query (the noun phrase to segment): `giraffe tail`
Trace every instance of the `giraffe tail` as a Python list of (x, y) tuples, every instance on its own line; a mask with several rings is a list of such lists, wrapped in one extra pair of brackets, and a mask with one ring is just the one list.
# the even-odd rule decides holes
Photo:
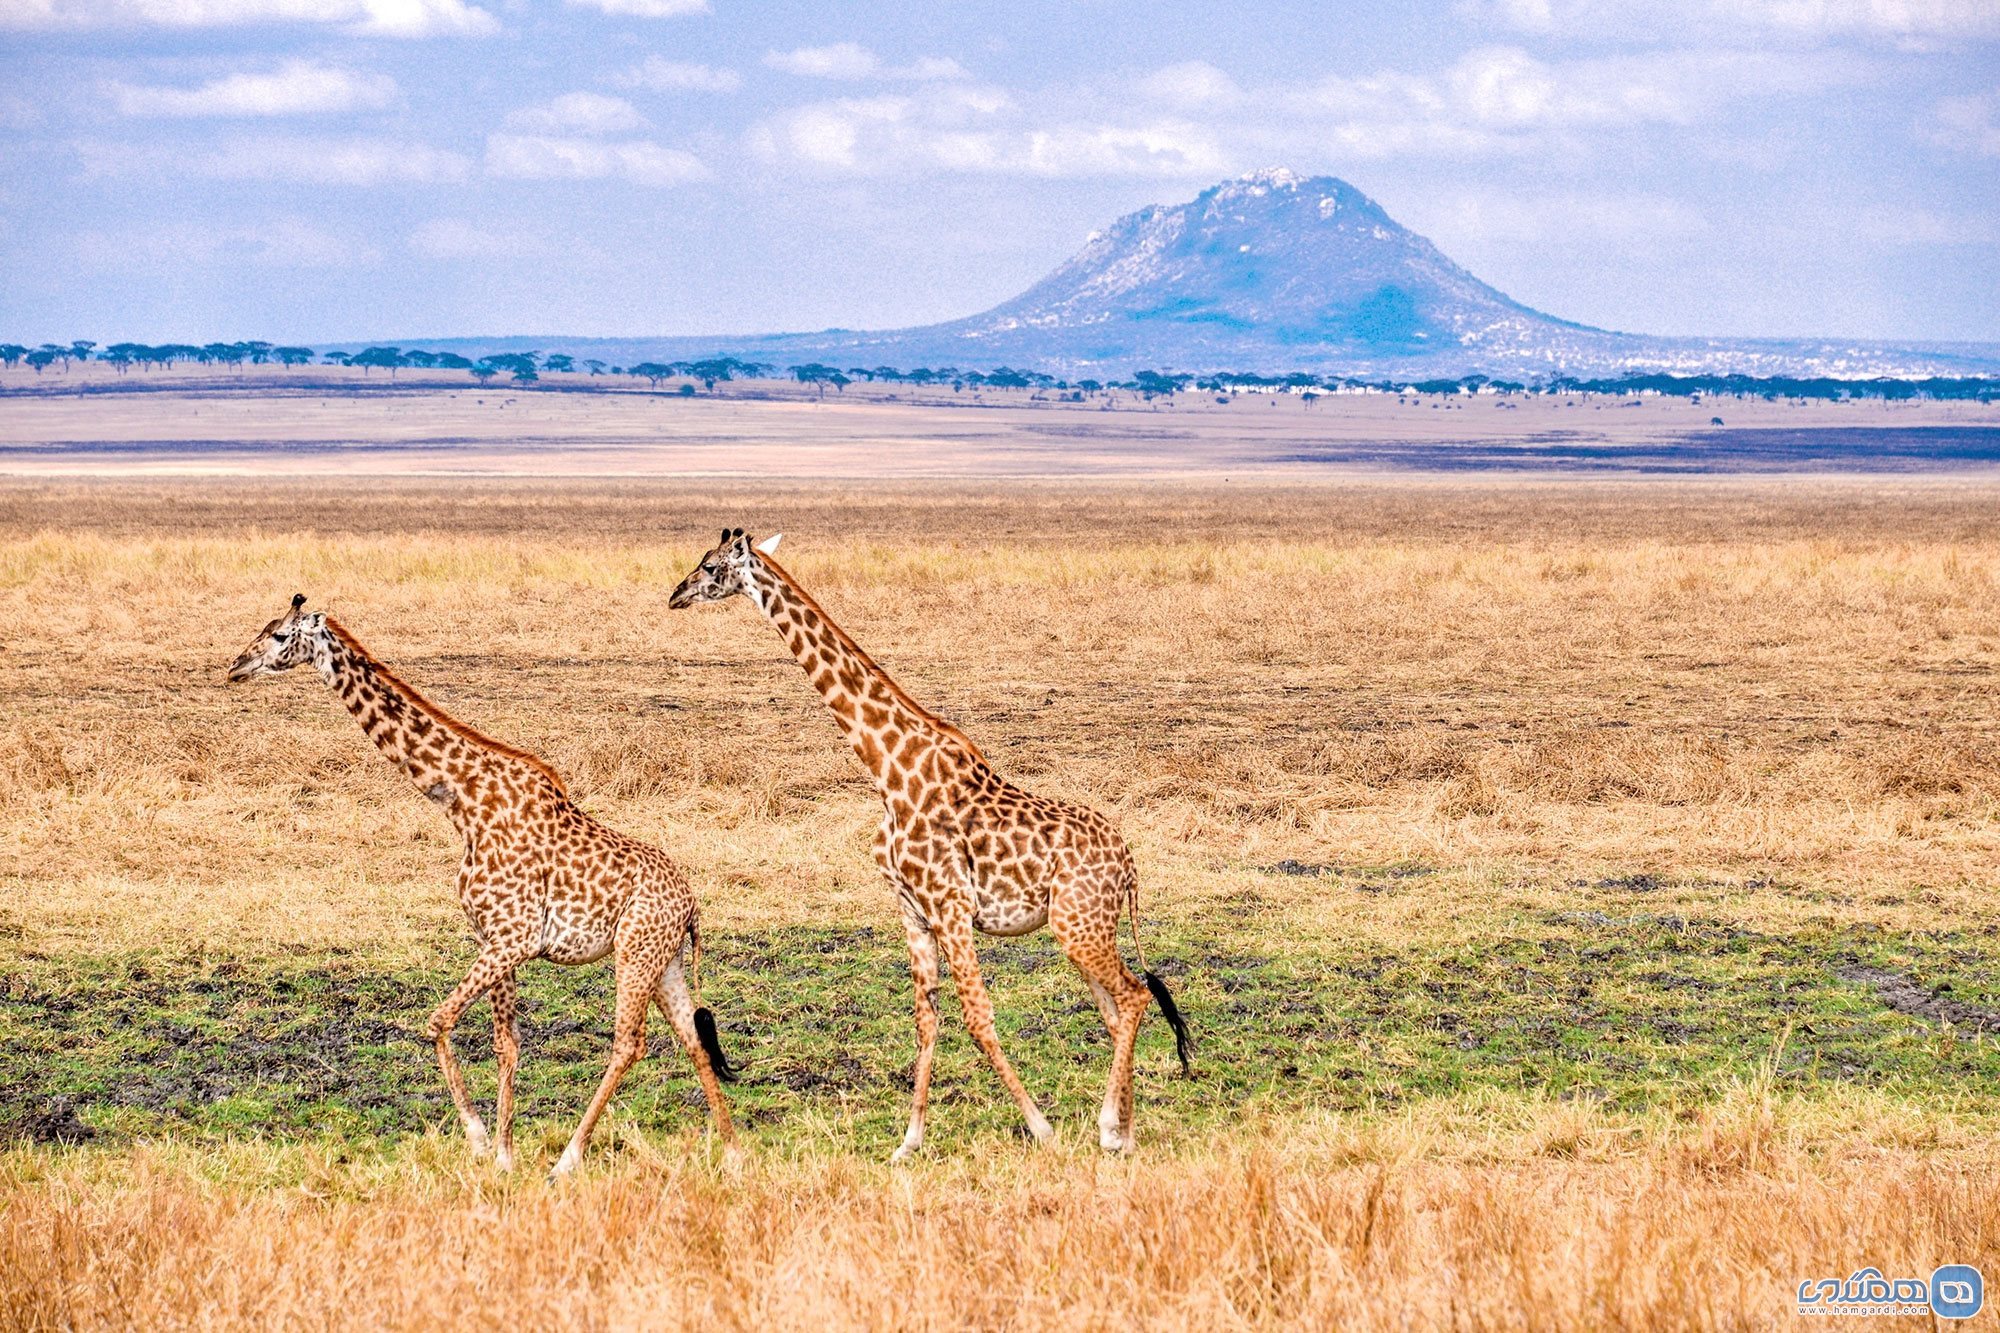
[(1144, 983), (1175, 1034), (1176, 1052), (1185, 1077), (1193, 1077), (1191, 1058), (1192, 1043), (1188, 1026), (1165, 980), (1147, 966), (1139, 934), (1138, 887), (1136, 873), (1128, 878), (1128, 894), (1132, 935)]
[[(728, 1060), (721, 1047), (718, 1028), (712, 1010), (703, 1005), (696, 1007), (693, 1018), (698, 1040), (717, 1076), (726, 1083), (738, 1081), (739, 1069)], [(691, 916), (689, 926), (691, 948), (690, 971), (691, 986), (696, 996), (700, 996), (699, 969), (701, 950), (698, 919)]]
[(699, 1041), (716, 1075), (725, 1082), (734, 1082), (738, 1080), (739, 1071), (727, 1058), (720, 1045), (718, 1030), (712, 1011), (705, 1006), (695, 1010), (694, 1019)]

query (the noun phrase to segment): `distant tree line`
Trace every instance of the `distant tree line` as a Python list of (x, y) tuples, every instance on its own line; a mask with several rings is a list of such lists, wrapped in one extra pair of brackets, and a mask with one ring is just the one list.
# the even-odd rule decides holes
[(1786, 398), (1833, 400), (1860, 399), (1908, 400), (1918, 398), (1989, 401), (2000, 400), (2000, 379), (1989, 377), (1934, 377), (1911, 379), (1885, 377), (1863, 380), (1816, 377), (1809, 378), (1726, 375), (1679, 376), (1656, 374), (1626, 376), (1615, 379), (1581, 379), (1563, 376), (1549, 382), (1551, 392), (1631, 395), (1644, 392), (1687, 397), (1718, 396), (1753, 397), (1771, 400)]
[[(1411, 380), (1291, 373), (1135, 371), (1128, 380), (1066, 379), (1031, 370), (942, 367), (838, 367), (812, 361), (784, 368), (795, 382), (840, 392), (856, 381), (931, 387), (1052, 391), (1076, 400), (1110, 390), (1129, 391), (1149, 400), (1193, 390), (1218, 394), (1289, 393), (1312, 400), (1324, 393), (1459, 394), (1561, 394), (1715, 396), (1769, 399), (2000, 400), (2000, 377), (1955, 377), (1847, 379), (1784, 376), (1634, 374), (1603, 378), (1557, 376), (1530, 383), (1479, 375)], [(65, 343), (0, 343), (0, 366), (26, 365), (38, 372), (96, 359), (121, 373), (184, 364), (233, 367), (272, 364), (294, 368), (319, 363), (386, 371), (392, 380), (401, 369), (462, 371), (484, 384), (503, 374), (516, 384), (535, 383), (543, 373), (627, 376), (646, 379), (655, 389), (668, 379), (681, 379), (680, 394), (693, 394), (697, 382), (712, 392), (718, 383), (770, 377), (779, 369), (773, 364), (722, 355), (697, 360), (641, 363), (626, 367), (564, 353), (522, 352), (492, 353), (475, 359), (456, 353), (375, 345), (353, 353), (258, 341), (193, 344), (119, 342), (101, 348), (91, 339)]]

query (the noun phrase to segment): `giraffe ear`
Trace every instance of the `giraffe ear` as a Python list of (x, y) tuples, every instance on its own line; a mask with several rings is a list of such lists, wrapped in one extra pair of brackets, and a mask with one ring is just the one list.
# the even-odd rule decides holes
[(729, 528), (724, 528), (721, 533), (718, 543), (719, 546), (728, 544), (731, 538), (731, 532)]
[(756, 544), (756, 550), (765, 555), (773, 554), (778, 547), (783, 535), (781, 532), (772, 535)]

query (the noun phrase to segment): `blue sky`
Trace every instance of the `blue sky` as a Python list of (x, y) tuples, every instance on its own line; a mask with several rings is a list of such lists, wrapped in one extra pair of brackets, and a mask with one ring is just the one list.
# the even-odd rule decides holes
[(0, 0), (0, 338), (305, 340), (507, 334), (638, 335), (894, 326), (965, 315), (1019, 292), (1116, 215), (1270, 164), (1345, 177), (1488, 282), (1550, 313), (1608, 327), (1665, 334), (2000, 340), (2000, 0), (1443, 0), (1436, 4), (1236, 5), (1027, 0), (1004, 6), (720, 0)]

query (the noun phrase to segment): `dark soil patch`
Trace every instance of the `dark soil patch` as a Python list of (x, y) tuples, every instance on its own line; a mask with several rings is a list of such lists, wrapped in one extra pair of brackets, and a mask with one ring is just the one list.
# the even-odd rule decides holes
[(2000, 1033), (2000, 1009), (1958, 1001), (1939, 994), (1905, 975), (1857, 964), (1836, 968), (1835, 973), (1841, 980), (1870, 986), (1884, 1003), (1896, 1011), (1912, 1016), (1951, 1024), (1956, 1027)]
[(59, 1095), (28, 1109), (10, 1121), (0, 1124), (0, 1139), (17, 1138), (38, 1144), (79, 1143), (96, 1137), (96, 1131), (78, 1118), (73, 1099)]

